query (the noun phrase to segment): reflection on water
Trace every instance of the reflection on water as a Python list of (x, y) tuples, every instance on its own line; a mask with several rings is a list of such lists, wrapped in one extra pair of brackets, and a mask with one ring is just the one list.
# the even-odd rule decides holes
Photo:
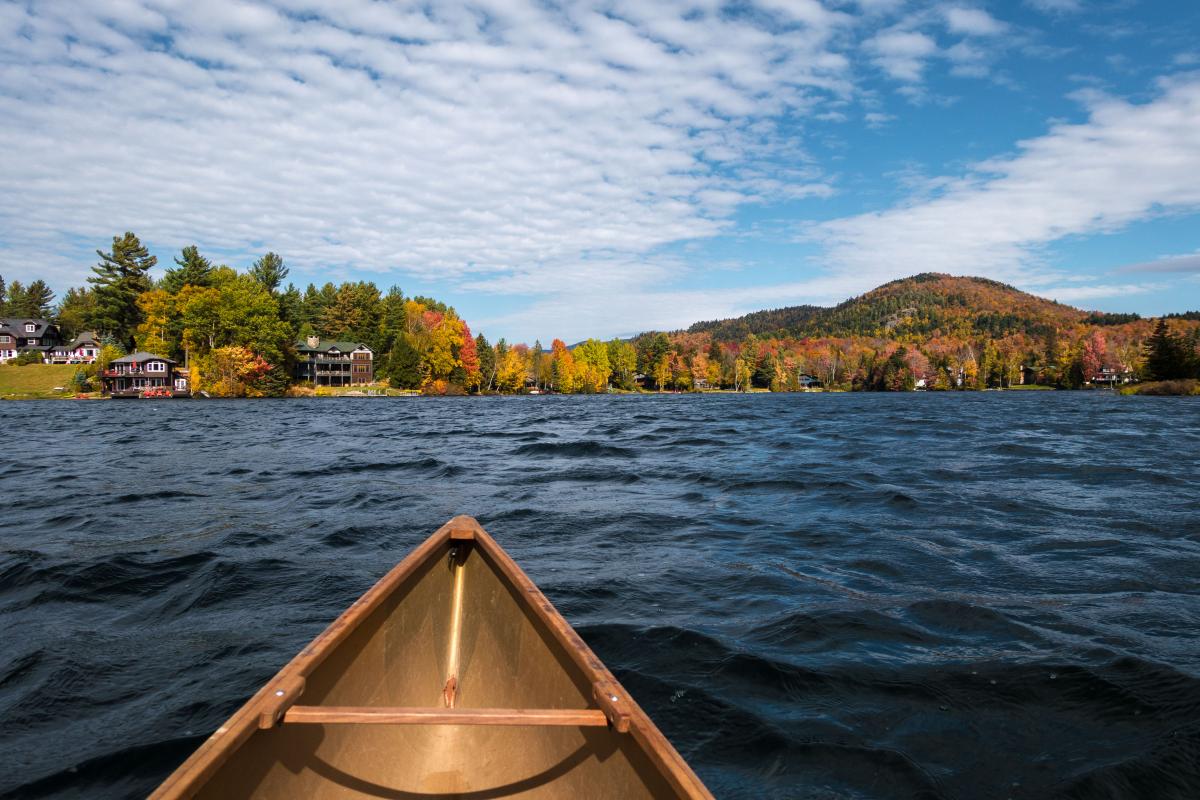
[(121, 797), (146, 793), (260, 685), (396, 561), (454, 513), (473, 513), (516, 558), (644, 706), (719, 797), (1200, 797), (1200, 403), (1189, 399), (1123, 398), (1098, 393), (583, 397), (124, 403), (0, 403), (5, 456), (0, 484), (0, 795)]

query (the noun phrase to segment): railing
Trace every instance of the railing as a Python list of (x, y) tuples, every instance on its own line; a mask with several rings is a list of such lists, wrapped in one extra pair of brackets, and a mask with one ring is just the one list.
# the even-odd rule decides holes
[(102, 377), (121, 377), (125, 376), (144, 377), (168, 377), (168, 371), (152, 371), (144, 370), (130, 369), (128, 370), (104, 370), (101, 374)]

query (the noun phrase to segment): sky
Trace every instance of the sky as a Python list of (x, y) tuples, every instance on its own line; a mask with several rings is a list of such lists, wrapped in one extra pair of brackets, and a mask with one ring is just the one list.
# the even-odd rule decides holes
[(372, 0), (96, 0), (0, 2), (0, 273), (7, 281), (43, 278), (58, 292), (82, 283), (114, 235), (134, 230), (159, 258), (159, 275), (184, 246), (195, 244), (214, 261), (243, 268), (268, 249), (282, 254), (297, 284), (366, 280), (442, 299), (494, 341), (606, 338), (794, 304), (833, 304), (892, 279), (927, 271), (984, 276), (1081, 307), (1151, 315), (1200, 308), (1200, 3), (1177, 0), (755, 0), (751, 2), (376, 2)]

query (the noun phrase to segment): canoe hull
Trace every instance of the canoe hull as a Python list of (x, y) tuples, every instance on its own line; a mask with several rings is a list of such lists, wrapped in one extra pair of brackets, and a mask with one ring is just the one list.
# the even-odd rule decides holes
[[(336, 621), (225, 725), (157, 791), (156, 797), (246, 798), (345, 797), (438, 798), (547, 797), (594, 798), (710, 797), (704, 787), (658, 730), (525, 575), (472, 519), (459, 517), (444, 526)], [(329, 707), (369, 709), (452, 708), (469, 716), (471, 709), (544, 709), (597, 715), (602, 708), (613, 723), (605, 726), (510, 724), (295, 724), (286, 716), (291, 706), (315, 709), (316, 719)]]

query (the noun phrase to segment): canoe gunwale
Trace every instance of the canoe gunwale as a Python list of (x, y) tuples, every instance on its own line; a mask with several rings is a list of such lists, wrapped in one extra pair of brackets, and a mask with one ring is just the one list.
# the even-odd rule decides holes
[[(352, 716), (368, 717), (403, 711), (429, 715), (447, 711), (459, 721), (395, 723), (400, 724), (462, 724), (470, 715), (501, 717), (505, 712), (523, 715), (572, 711), (582, 720), (569, 723), (586, 726), (600, 723), (595, 709), (554, 710), (544, 709), (368, 709), (295, 705), (305, 689), (305, 679), (374, 612), (382, 606), (403, 583), (446, 548), (465, 541), (511, 584), (515, 599), (547, 629), (592, 684), (594, 698), (608, 725), (620, 734), (631, 735), (654, 766), (681, 797), (712, 800), (712, 795), (656, 726), (526, 574), (472, 516), (460, 515), (449, 520), (371, 587), (244, 704), (150, 795), (150, 800), (180, 800), (192, 797), (206, 782), (257, 730), (281, 724), (304, 724), (296, 717), (342, 711)], [(569, 724), (563, 721), (469, 721), (464, 724)], [(312, 723), (344, 722), (379, 723), (382, 719), (305, 720)], [(289, 720), (286, 715), (293, 706), (299, 713)]]

